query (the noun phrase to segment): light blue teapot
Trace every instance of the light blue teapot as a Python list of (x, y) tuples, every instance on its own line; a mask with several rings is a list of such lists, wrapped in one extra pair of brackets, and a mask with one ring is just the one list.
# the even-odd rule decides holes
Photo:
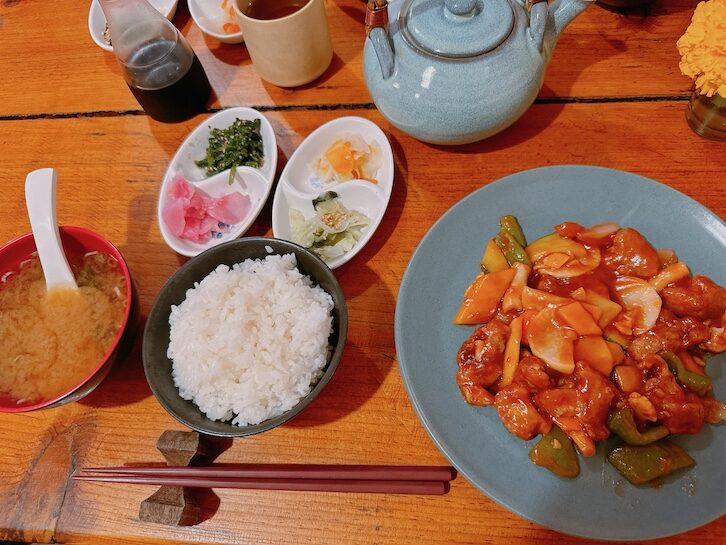
[(367, 86), (378, 109), (396, 127), (422, 141), (437, 144), (463, 144), (487, 138), (514, 123), (534, 101), (543, 82), (545, 69), (560, 34), (570, 21), (590, 5), (593, 0), (555, 0), (550, 6), (546, 1), (498, 0), (369, 0), (366, 21), (368, 38), (364, 48), (364, 69)]

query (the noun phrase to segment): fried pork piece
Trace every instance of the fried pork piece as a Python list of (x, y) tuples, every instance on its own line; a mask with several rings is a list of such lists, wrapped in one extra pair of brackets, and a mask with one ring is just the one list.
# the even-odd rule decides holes
[(644, 372), (644, 394), (656, 409), (658, 421), (665, 426), (673, 434), (696, 434), (704, 424), (706, 413), (702, 400), (695, 394), (679, 385), (667, 364), (659, 355), (648, 355), (639, 365)]
[(542, 391), (534, 396), (535, 404), (557, 422), (574, 416), (589, 439), (596, 441), (605, 440), (609, 435), (609, 431), (606, 425), (606, 421), (611, 407), (617, 396), (617, 391), (609, 379), (589, 366), (577, 361), (574, 373), (561, 381), (561, 387)]
[(625, 228), (619, 230), (614, 236), (612, 244), (604, 250), (602, 256), (606, 266), (620, 275), (635, 276), (648, 278), (658, 273), (660, 265), (657, 252), (639, 232), (631, 228)]
[(539, 434), (545, 434), (549, 432), (553, 423), (548, 419), (544, 419), (539, 413), (533, 403), (530, 391), (522, 384), (513, 383), (500, 390), (495, 397), (495, 407), (502, 422), (509, 432), (524, 440), (528, 440)]
[(513, 382), (522, 384), (527, 387), (530, 391), (535, 392), (554, 387), (554, 380), (548, 373), (548, 367), (543, 361), (536, 357), (531, 355), (526, 355), (520, 361), (517, 367)]
[(705, 276), (694, 276), (679, 282), (675, 285), (664, 288), (660, 293), (664, 306), (678, 316), (688, 316), (703, 320), (720, 320), (726, 310), (726, 290)]
[(458, 353), (457, 359), (459, 368), (457, 372), (456, 379), (462, 394), (468, 403), (475, 405), (489, 405), (493, 403), (493, 395), (485, 390), (500, 378), (502, 372), (504, 351), (510, 330), (506, 324), (499, 320), (493, 320), (488, 323), (476, 329), (468, 339), (464, 341)]
[(663, 309), (658, 317), (658, 321), (652, 329), (636, 337), (628, 348), (629, 354), (638, 361), (642, 361), (646, 356), (666, 350), (674, 352), (685, 350), (708, 340), (710, 336), (710, 329), (704, 324), (693, 317), (678, 318), (669, 310)]

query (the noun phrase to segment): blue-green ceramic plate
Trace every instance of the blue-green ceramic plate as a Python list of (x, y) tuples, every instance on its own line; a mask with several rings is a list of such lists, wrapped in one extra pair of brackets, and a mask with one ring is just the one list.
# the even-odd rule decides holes
[[(516, 214), (530, 241), (551, 232), (554, 225), (569, 220), (586, 225), (610, 222), (639, 229), (656, 247), (673, 248), (695, 274), (705, 274), (723, 286), (726, 282), (726, 224), (696, 201), (660, 183), (625, 172), (593, 167), (557, 166), (520, 172), (483, 187), (456, 204), (430, 229), (415, 251), (403, 279), (396, 308), (395, 337), (401, 373), (414, 408), (436, 445), (467, 480), (500, 504), (531, 521), (567, 534), (607, 540), (640, 540), (674, 535), (705, 524), (726, 514), (726, 426), (706, 426), (697, 436), (680, 436), (674, 441), (686, 448), (698, 464), (695, 468), (667, 478), (660, 488), (630, 486), (606, 461), (604, 455), (613, 444), (610, 440), (600, 445), (596, 457), (581, 460), (581, 474), (576, 480), (563, 479), (530, 463), (527, 454), (533, 442), (524, 442), (506, 431), (492, 407), (479, 408), (466, 405), (455, 384), (456, 352), (473, 328), (451, 324), (465, 288), (477, 273), (486, 240), (497, 233), (499, 215)], [(714, 380), (716, 397), (726, 401), (726, 381), (723, 370), (726, 359), (722, 355), (709, 361), (708, 370)]]

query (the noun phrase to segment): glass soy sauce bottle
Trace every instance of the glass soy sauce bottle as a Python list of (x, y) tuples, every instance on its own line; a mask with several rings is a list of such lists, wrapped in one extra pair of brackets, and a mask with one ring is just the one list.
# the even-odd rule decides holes
[(184, 120), (202, 111), (209, 100), (211, 89), (207, 76), (197, 56), (177, 28), (145, 0), (100, 0), (101, 5), (107, 20), (114, 52), (128, 86), (140, 105), (149, 116), (164, 123)]

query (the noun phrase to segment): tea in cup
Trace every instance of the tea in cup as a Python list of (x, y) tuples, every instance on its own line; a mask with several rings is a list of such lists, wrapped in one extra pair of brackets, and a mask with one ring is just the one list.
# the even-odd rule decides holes
[(250, 56), (258, 75), (267, 81), (281, 87), (295, 87), (311, 82), (324, 73), (332, 59), (333, 52), (323, 0), (236, 0), (234, 5)]

